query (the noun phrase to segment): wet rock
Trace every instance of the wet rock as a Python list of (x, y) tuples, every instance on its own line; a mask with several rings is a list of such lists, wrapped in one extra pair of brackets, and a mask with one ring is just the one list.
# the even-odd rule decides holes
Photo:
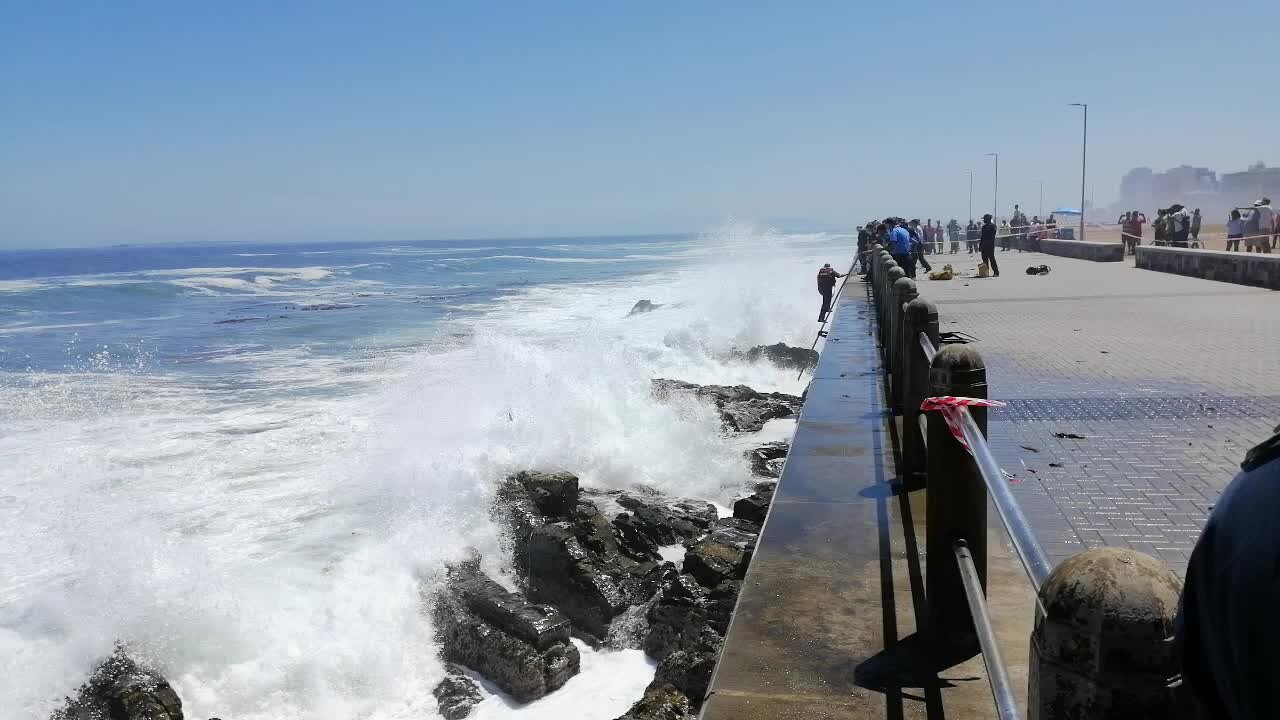
[(661, 561), (660, 547), (652, 538), (643, 522), (637, 521), (632, 515), (624, 512), (615, 517), (612, 523), (618, 533), (618, 541), (620, 550), (629, 557), (640, 562), (657, 562)]
[(726, 580), (707, 593), (707, 626), (722, 636), (726, 635), (743, 584), (736, 580)]
[(686, 500), (674, 500), (661, 496), (647, 497), (625, 494), (617, 497), (617, 503), (628, 510), (630, 514), (629, 522), (637, 532), (644, 534), (657, 546), (673, 545), (693, 540), (707, 533), (718, 516), (715, 507), (709, 503)]
[(794, 416), (799, 412), (803, 402), (800, 397), (779, 393), (761, 393), (745, 385), (731, 386), (710, 385), (702, 386), (677, 380), (657, 379), (653, 381), (653, 393), (660, 399), (668, 398), (674, 393), (691, 393), (700, 398), (714, 403), (719, 412), (723, 426), (726, 430), (736, 432), (758, 432), (769, 420)]
[(156, 671), (141, 665), (126, 655), (122, 647), (117, 647), (115, 653), (99, 665), (86, 683), (79, 690), (74, 700), (69, 698), (64, 707), (54, 711), (50, 720), (183, 720), (182, 702), (166, 680)]
[(635, 303), (635, 304), (628, 314), (628, 316), (633, 316), (639, 314), (651, 312), (662, 306), (657, 304), (656, 304), (647, 299), (642, 299)]
[(527, 544), (528, 580), (531, 597), (540, 602), (550, 603), (563, 611), (577, 628), (598, 640), (605, 639), (610, 621), (630, 605), (628, 594), (575, 535), (573, 525), (567, 521), (543, 525), (533, 531)]
[(689, 698), (691, 707), (695, 710), (700, 709), (706, 696), (710, 682), (723, 642), (723, 638), (708, 628), (704, 628), (697, 643), (689, 649), (672, 652), (660, 661), (653, 681), (649, 687), (651, 689), (669, 685), (682, 693)]
[(754, 362), (764, 360), (782, 368), (800, 370), (807, 369), (816, 365), (819, 355), (815, 350), (789, 346), (783, 343), (777, 343), (773, 345), (753, 347), (744, 354), (745, 359)]
[(784, 441), (769, 443), (753, 449), (746, 454), (751, 466), (753, 474), (761, 477), (772, 478), (780, 478), (782, 467), (789, 450), (789, 443)]
[(735, 501), (733, 508), (733, 517), (741, 519), (757, 524), (763, 524), (774, 495), (774, 487), (769, 487), (765, 489), (756, 490), (753, 494)]
[(343, 303), (321, 303), (302, 306), (299, 309), (303, 311), (327, 311), (356, 308), (361, 306), (357, 304)]
[(693, 576), (703, 587), (713, 588), (726, 581), (741, 580), (744, 576), (754, 550), (759, 530), (758, 524), (738, 518), (726, 518), (717, 521), (708, 535), (689, 547), (683, 564), (685, 572)]
[(506, 479), (499, 487), (497, 494), (497, 512), (510, 528), (513, 542), (513, 554), (517, 567), (523, 574), (527, 574), (528, 540), (534, 530), (552, 520), (568, 518), (576, 508), (579, 498), (578, 478), (569, 473), (562, 472), (550, 473), (531, 471), (522, 471)]
[(433, 695), (437, 699), (439, 713), (447, 720), (460, 720), (467, 717), (482, 698), (478, 686), (457, 667), (452, 665), (448, 667), (446, 676), (433, 690)]
[(640, 701), (633, 705), (627, 713), (621, 716), (616, 720), (690, 720), (692, 710), (688, 697), (668, 683), (649, 687)]
[(527, 603), (482, 574), (470, 563), (451, 569), (448, 586), (436, 597), (434, 617), (445, 660), (468, 667), (478, 672), (520, 702), (529, 702), (557, 689), (580, 670), (579, 650), (569, 641), (569, 621), (554, 608)]
[(522, 471), (512, 476), (508, 481), (517, 483), (528, 493), (540, 513), (548, 517), (566, 516), (574, 512), (578, 506), (580, 490), (578, 478), (569, 472), (550, 472)]
[(655, 659), (660, 660), (675, 651), (695, 646), (708, 622), (708, 609), (707, 592), (692, 576), (678, 572), (671, 565), (664, 573), (657, 593), (648, 611), (649, 630), (644, 643), (646, 654)]

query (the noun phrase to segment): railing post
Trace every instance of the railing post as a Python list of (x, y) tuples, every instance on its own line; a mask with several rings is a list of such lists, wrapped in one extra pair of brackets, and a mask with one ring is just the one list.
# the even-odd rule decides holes
[(901, 480), (907, 481), (926, 473), (926, 449), (919, 425), (920, 406), (929, 389), (930, 362), (919, 342), (919, 335), (924, 332), (936, 348), (938, 343), (939, 329), (938, 311), (933, 303), (922, 298), (916, 298), (907, 303), (905, 329), (903, 334), (904, 386), (901, 445), (902, 449)]
[(1177, 575), (1160, 561), (1127, 548), (1095, 548), (1070, 557), (1054, 570), (1039, 591), (1044, 613), (1037, 612), (1030, 652), (1028, 711), (1030, 720), (1137, 720), (1193, 717), (1169, 682), (1180, 669), (1172, 638), (1182, 584)]
[[(930, 631), (941, 637), (956, 634), (973, 634), (973, 628), (962, 580), (956, 563), (952, 561), (954, 540), (962, 537), (968, 544), (985, 593), (987, 573), (987, 495), (984, 482), (974, 458), (952, 435), (941, 413), (933, 412), (928, 419), (926, 534), (926, 592), (928, 602)], [(947, 345), (936, 354), (930, 370), (930, 393), (936, 396), (955, 396), (986, 399), (987, 395), (985, 366), (979, 353), (969, 345)], [(982, 433), (986, 435), (986, 408), (972, 407), (970, 411)]]
[(914, 280), (904, 277), (894, 282), (891, 306), (891, 316), (889, 346), (891, 353), (890, 371), (891, 375), (891, 397), (895, 406), (900, 408), (904, 397), (905, 379), (905, 358), (902, 338), (905, 332), (905, 305), (919, 296)]
[(890, 348), (892, 333), (892, 296), (894, 284), (900, 279), (905, 277), (905, 271), (891, 260), (886, 272), (880, 300), (878, 304), (880, 328), (880, 341), (885, 367), (891, 367), (892, 354)]

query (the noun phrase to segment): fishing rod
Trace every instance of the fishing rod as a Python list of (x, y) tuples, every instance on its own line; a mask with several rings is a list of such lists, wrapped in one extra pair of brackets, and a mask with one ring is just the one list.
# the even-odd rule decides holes
[[(827, 335), (825, 329), (830, 318), (834, 313), (843, 289), (849, 278), (853, 273), (858, 261), (858, 255), (855, 253), (855, 257), (843, 279), (840, 286), (832, 300), (830, 310), (826, 314), (811, 346), (810, 351), (814, 350), (819, 339)], [(805, 368), (803, 366), (797, 376), (797, 382), (801, 379)]]

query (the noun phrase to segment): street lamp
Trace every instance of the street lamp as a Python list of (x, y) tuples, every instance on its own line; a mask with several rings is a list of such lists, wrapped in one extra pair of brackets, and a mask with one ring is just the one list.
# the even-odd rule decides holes
[(971, 222), (973, 219), (973, 183), (974, 171), (970, 170), (965, 172), (967, 172), (969, 176), (969, 212), (968, 217)]
[(1082, 160), (1082, 165), (1080, 214), (1080, 241), (1085, 240), (1085, 198), (1087, 155), (1087, 117), (1088, 103), (1070, 103), (1069, 105), (1083, 108)]
[(994, 164), (995, 162), (994, 173), (993, 200), (993, 222), (998, 220), (998, 169), (999, 153), (988, 153), (985, 155), (994, 157)]
[(1044, 184), (1042, 179), (1039, 182), (1040, 195), (1039, 204), (1039, 210), (1038, 217), (1043, 218), (1044, 215), (1043, 210), (1043, 190)]

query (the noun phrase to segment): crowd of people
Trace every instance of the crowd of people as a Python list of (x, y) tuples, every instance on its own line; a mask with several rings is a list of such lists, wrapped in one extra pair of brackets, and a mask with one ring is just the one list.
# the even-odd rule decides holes
[[(954, 218), (944, 227), (941, 221), (935, 224), (930, 218), (923, 226), (918, 219), (907, 220), (899, 217), (888, 217), (881, 221), (868, 222), (858, 230), (858, 257), (864, 261), (872, 244), (878, 244), (887, 249), (908, 277), (915, 278), (917, 264), (926, 272), (933, 271), (926, 255), (944, 252), (944, 237), (950, 241), (950, 251), (953, 255), (959, 252), (961, 230), (958, 222)], [(990, 214), (985, 214), (980, 228), (971, 220), (964, 232), (970, 254), (977, 250), (993, 275), (999, 277), (999, 267), (994, 255), (997, 231)]]
[[(1232, 209), (1226, 221), (1226, 251), (1240, 251), (1242, 241), (1246, 252), (1269, 253), (1280, 245), (1280, 215), (1272, 207), (1270, 198), (1262, 197), (1250, 206)], [(1202, 244), (1200, 237), (1203, 216), (1199, 207), (1191, 211), (1181, 204), (1175, 204), (1167, 208), (1158, 210), (1156, 219), (1151, 222), (1154, 245), (1164, 246), (1199, 248)], [(1133, 210), (1123, 214), (1118, 220), (1127, 254), (1135, 254), (1137, 246), (1141, 245), (1144, 227), (1149, 220), (1141, 211)]]

